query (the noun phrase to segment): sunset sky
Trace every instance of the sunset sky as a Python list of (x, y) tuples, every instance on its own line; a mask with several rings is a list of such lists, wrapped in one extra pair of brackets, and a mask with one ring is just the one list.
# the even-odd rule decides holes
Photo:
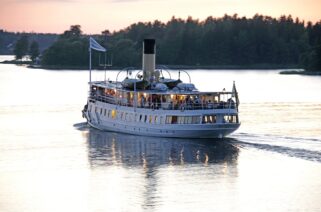
[(256, 13), (277, 17), (290, 14), (294, 17), (298, 17), (302, 20), (315, 22), (321, 20), (321, 0), (0, 0), (0, 28), (9, 31), (42, 32), (60, 33), (69, 28), (69, 25), (80, 24), (84, 32), (89, 34), (94, 33), (99, 33), (105, 29), (114, 30), (118, 30), (126, 27), (133, 23), (140, 21), (152, 21), (156, 19), (166, 22), (173, 16), (185, 19), (189, 16), (202, 20), (209, 16), (221, 17), (225, 14), (233, 15), (235, 12), (241, 16), (251, 17)]

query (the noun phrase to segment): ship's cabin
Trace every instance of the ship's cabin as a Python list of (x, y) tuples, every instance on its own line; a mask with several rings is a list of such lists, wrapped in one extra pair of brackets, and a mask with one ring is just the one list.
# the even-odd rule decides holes
[(188, 91), (176, 91), (170, 90), (166, 91), (144, 90), (140, 90), (134, 91), (121, 88), (121, 86), (116, 83), (95, 82), (91, 84), (90, 95), (89, 93), (90, 99), (123, 106), (142, 108), (147, 108), (156, 110), (160, 109), (167, 110), (177, 110), (222, 109), (237, 109), (238, 105), (237, 98), (233, 92), (221, 91), (223, 92), (210, 92)]

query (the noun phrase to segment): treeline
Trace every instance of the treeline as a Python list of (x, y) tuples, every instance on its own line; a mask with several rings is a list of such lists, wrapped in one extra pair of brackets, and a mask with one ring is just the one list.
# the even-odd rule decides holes
[(19, 39), (20, 39), (25, 36), (26, 36), (31, 44), (34, 41), (38, 43), (40, 52), (44, 51), (46, 49), (52, 45), (56, 40), (58, 36), (57, 34), (41, 33), (20, 33), (8, 32), (1, 29), (0, 30), (0, 55), (10, 55), (14, 54), (14, 50), (15, 46)]
[[(321, 44), (321, 21), (313, 25), (311, 22), (305, 23), (297, 18), (295, 20), (290, 16), (282, 16), (278, 19), (267, 16), (256, 15), (252, 18), (239, 17), (236, 15), (231, 16), (225, 15), (223, 18), (217, 18), (209, 17), (203, 21), (196, 20), (190, 17), (186, 20), (173, 18), (165, 24), (158, 21), (151, 23), (140, 23), (134, 24), (125, 29), (110, 35), (109, 42), (109, 49), (114, 53), (115, 57), (114, 61), (116, 65), (136, 65), (140, 64), (141, 43), (144, 38), (151, 37), (157, 39), (157, 63), (160, 64), (202, 66), (221, 65), (249, 66), (262, 64), (262, 65), (303, 66), (313, 70), (317, 69), (321, 70), (320, 62), (321, 58), (320, 46)], [(124, 61), (124, 54), (129, 60)]]
[[(205, 21), (200, 21), (191, 17), (185, 20), (174, 17), (166, 23), (158, 21), (143, 23), (139, 22), (131, 25), (125, 29), (111, 33), (107, 30), (103, 31), (101, 35), (94, 35), (95, 39), (108, 49), (109, 59), (112, 55), (114, 66), (119, 67), (133, 66), (141, 68), (142, 42), (144, 38), (155, 38), (157, 45), (157, 64), (208, 67), (212, 66), (225, 67), (295, 67), (303, 67), (309, 70), (321, 70), (321, 21), (314, 24), (310, 22), (306, 23), (297, 18), (293, 19), (290, 15), (273, 18), (268, 16), (256, 15), (250, 18), (226, 15), (220, 18), (208, 17)], [(53, 45), (44, 52), (42, 61), (44, 65), (79, 66), (88, 66), (88, 36), (82, 34), (80, 25), (73, 25), (61, 35)], [(99, 52), (95, 54), (93, 60), (95, 64), (102, 63), (103, 59), (99, 60)]]

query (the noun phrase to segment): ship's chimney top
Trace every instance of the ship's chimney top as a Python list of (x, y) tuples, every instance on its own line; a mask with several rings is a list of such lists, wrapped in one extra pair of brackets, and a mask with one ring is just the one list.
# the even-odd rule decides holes
[(155, 39), (144, 39), (144, 54), (155, 54)]
[(155, 66), (155, 54), (156, 48), (155, 43), (155, 39), (144, 39), (143, 46), (143, 73), (144, 79), (150, 82), (154, 76)]

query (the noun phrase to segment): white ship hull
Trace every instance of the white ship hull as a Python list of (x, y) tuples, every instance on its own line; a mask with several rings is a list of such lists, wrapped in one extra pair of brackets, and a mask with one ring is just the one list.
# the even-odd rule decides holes
[[(206, 114), (216, 115), (218, 122), (223, 119), (223, 116), (227, 114), (237, 114), (236, 109), (219, 109), (197, 110), (174, 110), (170, 111), (166, 110), (155, 110), (140, 108), (135, 108), (110, 104), (97, 101), (89, 103), (88, 108), (89, 108), (85, 113), (85, 115), (89, 125), (100, 130), (111, 131), (146, 136), (165, 137), (188, 138), (221, 138), (230, 134), (239, 128), (240, 124), (238, 123), (208, 123), (188, 124), (181, 123), (172, 124), (166, 123), (166, 116), (170, 115), (173, 116), (185, 117), (196, 116), (202, 116)], [(111, 111), (116, 111), (117, 115), (115, 117), (111, 117)], [(144, 119), (145, 115), (148, 119)], [(142, 116), (144, 120), (140, 120)]]

